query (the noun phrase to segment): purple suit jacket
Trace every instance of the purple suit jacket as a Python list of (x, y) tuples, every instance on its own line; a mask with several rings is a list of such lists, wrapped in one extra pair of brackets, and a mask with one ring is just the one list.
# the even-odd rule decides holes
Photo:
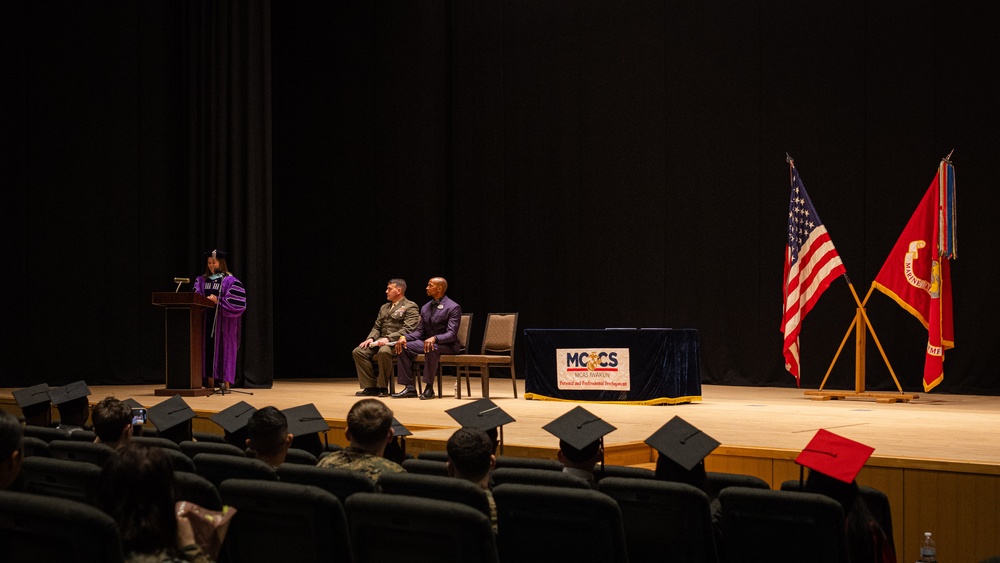
[(439, 306), (434, 306), (433, 300), (425, 304), (420, 311), (420, 324), (416, 330), (406, 335), (407, 341), (424, 340), (433, 336), (437, 337), (437, 343), (444, 345), (454, 343), (457, 347), (458, 339), (458, 331), (462, 314), (460, 305), (446, 295), (441, 298)]

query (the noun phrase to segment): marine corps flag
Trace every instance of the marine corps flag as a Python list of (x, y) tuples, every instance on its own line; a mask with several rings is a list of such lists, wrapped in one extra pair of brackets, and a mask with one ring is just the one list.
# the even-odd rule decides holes
[(955, 221), (955, 180), (954, 169), (947, 157), (940, 162), (937, 174), (874, 281), (874, 287), (889, 296), (918, 319), (928, 330), (923, 383), (924, 392), (928, 392), (943, 380), (944, 350), (954, 346), (951, 289), (949, 260), (956, 256)]

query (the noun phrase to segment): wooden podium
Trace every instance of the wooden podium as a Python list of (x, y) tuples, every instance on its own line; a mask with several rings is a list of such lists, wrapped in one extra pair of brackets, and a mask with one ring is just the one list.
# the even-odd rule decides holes
[(206, 396), (213, 392), (213, 388), (203, 388), (205, 323), (206, 313), (215, 308), (216, 304), (208, 298), (193, 292), (152, 292), (152, 305), (164, 308), (165, 377), (166, 387), (154, 390), (154, 394), (160, 396), (178, 395), (187, 396)]

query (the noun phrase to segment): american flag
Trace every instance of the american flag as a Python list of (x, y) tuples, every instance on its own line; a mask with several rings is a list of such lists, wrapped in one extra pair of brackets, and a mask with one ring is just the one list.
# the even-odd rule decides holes
[(845, 274), (846, 270), (802, 183), (794, 164), (789, 159), (791, 180), (791, 194), (788, 218), (788, 233), (783, 282), (784, 296), (783, 317), (781, 329), (784, 335), (783, 351), (786, 369), (795, 377), (798, 386), (800, 377), (799, 338), (802, 321), (822, 294), (836, 277)]

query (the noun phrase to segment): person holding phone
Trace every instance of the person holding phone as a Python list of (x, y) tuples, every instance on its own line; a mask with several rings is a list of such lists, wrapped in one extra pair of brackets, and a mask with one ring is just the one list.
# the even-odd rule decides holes
[[(133, 408), (125, 402), (109, 396), (97, 403), (93, 408), (91, 416), (96, 437), (95, 442), (105, 444), (113, 448), (119, 448), (129, 443), (132, 436), (134, 420)], [(140, 409), (144, 418), (146, 409)]]

